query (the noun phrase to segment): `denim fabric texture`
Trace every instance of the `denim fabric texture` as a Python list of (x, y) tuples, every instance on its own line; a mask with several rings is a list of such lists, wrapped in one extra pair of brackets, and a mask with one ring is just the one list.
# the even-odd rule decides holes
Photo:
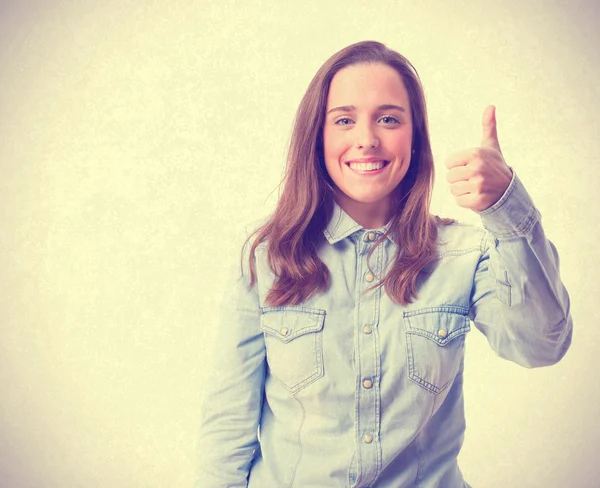
[(330, 288), (299, 306), (269, 307), (264, 300), (273, 280), (264, 244), (256, 252), (257, 285), (249, 291), (247, 270), (241, 280), (239, 270), (226, 289), (211, 360), (210, 384), (205, 388), (199, 439), (200, 466), (196, 488), (248, 487), (253, 488), (322, 488), (347, 487), (398, 488), (455, 488), (468, 486), (456, 462), (465, 432), (463, 381), (465, 342), (471, 330), (478, 329), (498, 356), (530, 368), (551, 365), (562, 359), (570, 344), (572, 333), (569, 298), (559, 276), (559, 257), (553, 244), (544, 236), (539, 213), (514, 171), (510, 185), (497, 204), (480, 213), (482, 227), (462, 224), (439, 225), (439, 258), (421, 273), (417, 299), (405, 307), (393, 303), (381, 288), (364, 293), (384, 272), (398, 248), (388, 237), (377, 246), (367, 267), (367, 253), (386, 228), (366, 231), (337, 206), (318, 254), (331, 272)]

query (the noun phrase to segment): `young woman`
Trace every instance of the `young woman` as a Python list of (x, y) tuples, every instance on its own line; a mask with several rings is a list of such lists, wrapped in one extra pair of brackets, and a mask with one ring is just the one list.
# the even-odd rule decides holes
[(561, 359), (570, 345), (572, 324), (567, 293), (559, 277), (557, 249), (544, 236), (539, 213), (514, 171), (505, 163), (498, 143), (494, 106), (485, 109), (482, 146), (459, 153), (448, 161), (448, 180), (459, 205), (480, 213), (481, 228), (434, 217), (429, 212), (434, 170), (423, 91), (417, 73), (407, 59), (377, 42), (360, 42), (335, 53), (317, 72), (300, 104), (291, 141), (283, 190), (274, 214), (259, 227), (244, 247), (242, 276), (228, 287), (215, 347), (214, 370), (201, 420), (199, 488), (248, 487), (255, 488), (314, 487), (467, 487), (456, 461), (464, 436), (463, 378), (464, 342), (473, 322), (498, 355), (527, 367), (551, 365)]

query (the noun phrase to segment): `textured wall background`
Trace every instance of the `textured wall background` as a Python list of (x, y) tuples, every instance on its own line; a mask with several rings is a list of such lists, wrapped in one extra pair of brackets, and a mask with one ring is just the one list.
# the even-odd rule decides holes
[(570, 292), (576, 329), (572, 348), (563, 361), (550, 368), (527, 370), (495, 357), (477, 330), (469, 335), (466, 380), (468, 434), (459, 462), (468, 481), (476, 487), (597, 487), (600, 434), (596, 424), (600, 398), (596, 367), (600, 342), (598, 222), (600, 167), (599, 3), (594, 1), (336, 1), (272, 2), (256, 0), (207, 2), (61, 1), (0, 1), (0, 487), (181, 487), (192, 485), (195, 460), (203, 451), (195, 442), (204, 384), (212, 380), (204, 371), (203, 349), (215, 330), (214, 313), (222, 285), (223, 269), (237, 257), (236, 236), (246, 224), (263, 216), (273, 208), (295, 109), (316, 69), (336, 50), (359, 40), (377, 39), (408, 56), (420, 72), (428, 97), (433, 146), (439, 167), (433, 211), (475, 223), (478, 216), (456, 206), (445, 181), (444, 159), (450, 152), (480, 144), (481, 114), (488, 103), (497, 104), (499, 139), (508, 163), (516, 169), (542, 213), (546, 231), (560, 251), (563, 278)]

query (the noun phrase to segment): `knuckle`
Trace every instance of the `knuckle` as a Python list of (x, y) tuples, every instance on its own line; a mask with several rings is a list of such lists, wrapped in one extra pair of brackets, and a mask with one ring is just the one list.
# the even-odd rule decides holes
[(471, 171), (472, 170), (474, 176), (476, 175), (480, 175), (482, 172), (485, 165), (484, 159), (480, 157), (478, 157), (473, 160), (471, 167)]

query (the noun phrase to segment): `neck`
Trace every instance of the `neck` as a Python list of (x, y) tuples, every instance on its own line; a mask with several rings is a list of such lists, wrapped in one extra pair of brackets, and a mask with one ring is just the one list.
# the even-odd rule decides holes
[(392, 216), (391, 203), (391, 198), (386, 198), (376, 202), (365, 203), (354, 200), (345, 195), (336, 195), (336, 203), (356, 222), (366, 229), (378, 229), (386, 225)]

